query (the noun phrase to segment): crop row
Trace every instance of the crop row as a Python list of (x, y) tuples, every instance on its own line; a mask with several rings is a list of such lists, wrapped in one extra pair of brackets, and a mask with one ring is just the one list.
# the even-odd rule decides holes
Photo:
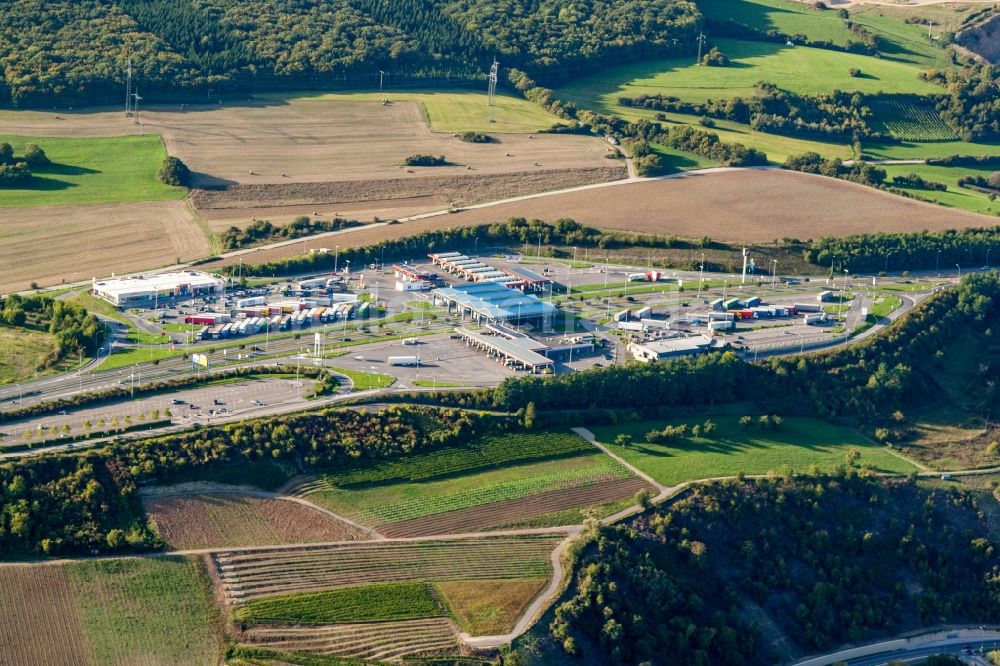
[(551, 572), (549, 554), (562, 537), (558, 535), (538, 535), (527, 537), (430, 542), (374, 543), (264, 551), (257, 553), (218, 554), (215, 559), (224, 587), (231, 598), (237, 601), (301, 590), (320, 590), (382, 582), (429, 581), (547, 577)]
[(445, 618), (429, 618), (424, 619), (387, 622), (299, 627), (275, 627), (263, 625), (252, 627), (245, 634), (251, 643), (283, 652), (294, 652), (324, 655), (333, 655), (345, 658), (371, 660), (388, 660), (416, 654), (453, 652), (458, 649), (458, 642), (451, 624)]
[(273, 622), (293, 624), (333, 624), (351, 622), (369, 622), (437, 617), (443, 615), (443, 611), (436, 601), (427, 583), (411, 582), (394, 582), (335, 589), (325, 591), (290, 594), (252, 600), (234, 610), (234, 616), (237, 620), (249, 622)]
[(954, 131), (945, 123), (931, 106), (927, 105), (894, 100), (872, 102), (873, 109), (883, 128), (889, 132), (893, 137), (904, 140), (917, 141), (930, 141), (947, 140), (956, 138)]
[(314, 488), (345, 487), (358, 485), (399, 481), (421, 481), (505, 465), (570, 456), (593, 451), (593, 447), (577, 434), (566, 432), (539, 432), (484, 436), (463, 447), (453, 447), (408, 456), (402, 459), (381, 462), (334, 474), (327, 474), (318, 482), (305, 484), (300, 488), (299, 493), (307, 493)]

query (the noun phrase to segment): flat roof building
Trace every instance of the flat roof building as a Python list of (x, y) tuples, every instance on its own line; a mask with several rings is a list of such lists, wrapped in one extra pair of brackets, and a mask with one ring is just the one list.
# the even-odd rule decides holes
[(555, 306), (536, 297), (496, 283), (486, 282), (475, 283), (436, 289), (431, 294), (436, 305), (446, 305), (449, 315), (454, 310), (463, 320), (467, 317), (478, 323), (515, 323), (536, 322), (546, 325), (556, 310)]
[(92, 281), (92, 291), (94, 295), (107, 301), (118, 307), (130, 307), (155, 303), (156, 301), (203, 296), (223, 292), (226, 285), (226, 280), (206, 273), (191, 271), (165, 273), (145, 276), (141, 275)]
[(633, 342), (628, 344), (627, 348), (637, 361), (654, 362), (674, 358), (699, 354), (714, 350), (720, 346), (716, 340), (704, 335), (688, 337), (680, 337), (640, 342)]

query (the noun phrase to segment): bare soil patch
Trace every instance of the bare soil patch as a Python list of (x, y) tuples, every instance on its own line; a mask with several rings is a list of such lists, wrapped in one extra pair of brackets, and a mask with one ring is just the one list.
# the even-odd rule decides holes
[(572, 169), (547, 169), (499, 174), (448, 175), (357, 181), (236, 185), (223, 190), (196, 190), (192, 195), (192, 201), (201, 210), (282, 206), (358, 204), (364, 202), (437, 203), (437, 208), (466, 205), (523, 195), (621, 179), (626, 176), (625, 167), (616, 161), (607, 166)]
[(552, 491), (513, 500), (509, 500), (378, 526), (378, 532), (388, 537), (412, 537), (469, 532), (485, 529), (563, 510), (601, 504), (631, 497), (643, 488), (655, 490), (650, 484), (638, 477), (605, 481), (597, 484)]
[(161, 537), (173, 548), (182, 550), (187, 549), (358, 540), (369, 538), (366, 534), (330, 516), (293, 501), (227, 493), (147, 497), (145, 506)]
[(87, 653), (86, 642), (71, 591), (62, 567), (45, 565), (0, 566), (0, 605), (4, 616), (0, 624), (0, 664), (37, 664), (74, 666), (81, 663)]
[(189, 260), (204, 256), (210, 252), (210, 246), (201, 227), (195, 222), (183, 201), (43, 207), (19, 209), (5, 209), (0, 217), (0, 292), (27, 289), (32, 281), (44, 286), (76, 281), (173, 264), (178, 259)]
[[(568, 193), (545, 195), (530, 199), (405, 222), (398, 225), (353, 229), (336, 236), (340, 248), (362, 246), (426, 231), (491, 223), (519, 216), (553, 221), (563, 216), (600, 228), (697, 238), (707, 235), (716, 240), (736, 242), (767, 242), (786, 237), (804, 240), (877, 231), (907, 231), (956, 229), (996, 225), (993, 218), (922, 203), (844, 181), (781, 170), (738, 170), (685, 176), (654, 181), (608, 185)], [(244, 256), (244, 263), (257, 263), (300, 254), (312, 248), (331, 247), (331, 238), (319, 238), (289, 247), (261, 250)], [(213, 264), (235, 263), (235, 259)]]
[(512, 631), (518, 618), (531, 601), (538, 595), (548, 581), (543, 578), (539, 579), (484, 581), (458, 581), (437, 583), (436, 586), (443, 596), (456, 619), (465, 631), (474, 636), (499, 635)]

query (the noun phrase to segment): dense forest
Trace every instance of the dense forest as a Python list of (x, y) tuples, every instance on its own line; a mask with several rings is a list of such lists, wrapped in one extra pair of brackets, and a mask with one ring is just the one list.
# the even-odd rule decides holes
[(422, 79), (482, 81), (494, 55), (507, 67), (520, 67), (557, 81), (571, 73), (634, 59), (690, 51), (702, 20), (694, 3), (687, 0), (560, 0), (525, 3), (511, 0), (489, 3), (479, 0), (406, 0), (389, 3), (370, 0), (12, 0), (0, 4), (0, 105), (29, 106), (54, 102), (115, 102), (124, 98), (125, 71), (131, 58), (137, 88), (147, 101), (174, 99), (197, 101), (213, 91), (217, 95), (261, 89), (378, 82), (378, 70), (386, 71), (390, 85)]
[(995, 141), (1000, 139), (1000, 66), (969, 63), (961, 69), (935, 71), (920, 74), (924, 79), (943, 86), (947, 91), (947, 96), (942, 98), (937, 107), (942, 118), (964, 141)]
[[(772, 664), (793, 657), (926, 625), (989, 622), (1000, 610), (1000, 585), (994, 575), (1000, 558), (974, 496), (954, 488), (927, 490), (909, 482), (878, 480), (849, 469), (831, 476), (776, 477), (749, 483), (741, 479), (704, 486), (677, 503), (652, 510), (631, 523), (600, 528), (580, 554), (569, 597), (556, 608), (546, 648), (580, 656), (579, 664)], [(511, 664), (546, 663), (537, 646), (514, 655)], [(755, 623), (764, 611), (774, 624)], [(774, 652), (775, 645), (784, 645), (784, 654)]]

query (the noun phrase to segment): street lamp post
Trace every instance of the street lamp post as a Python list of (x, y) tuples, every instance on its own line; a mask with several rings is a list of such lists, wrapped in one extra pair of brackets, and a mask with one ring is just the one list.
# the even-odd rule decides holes
[(886, 253), (884, 270), (883, 272), (887, 273), (888, 271), (888, 265), (889, 259), (892, 255), (892, 252)]
[(334, 274), (338, 273), (337, 272), (338, 267), (339, 251), (339, 245), (335, 245), (335, 259)]
[(960, 265), (956, 263), (956, 267), (958, 271), (958, 278), (961, 278), (961, 269)]
[(937, 250), (936, 256), (935, 267), (935, 273), (939, 275), (939, 260), (941, 252), (941, 250)]
[(699, 300), (701, 297), (702, 290), (703, 284), (703, 278), (705, 259), (705, 255), (703, 252), (701, 256), (702, 257), (702, 261), (700, 265), (699, 287), (698, 296)]

